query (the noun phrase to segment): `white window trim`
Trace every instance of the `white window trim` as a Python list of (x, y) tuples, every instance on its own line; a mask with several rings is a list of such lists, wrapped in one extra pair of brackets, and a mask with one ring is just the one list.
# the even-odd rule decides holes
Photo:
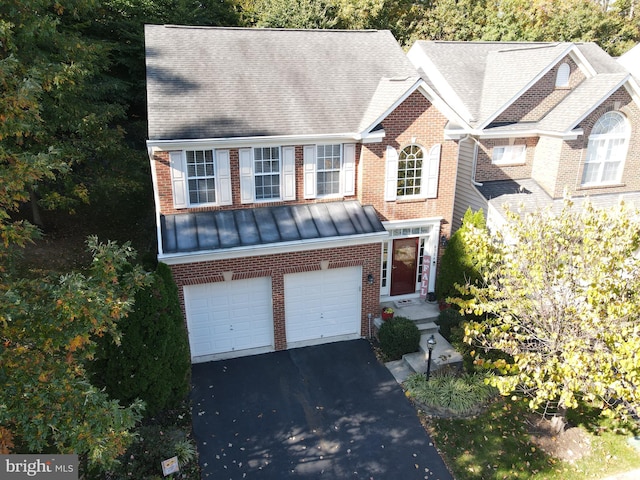
[[(526, 163), (526, 144), (515, 144), (513, 145), (506, 145), (494, 146), (492, 150), (492, 164), (504, 166), (505, 165), (521, 165)], [(496, 151), (502, 151), (504, 152), (500, 160), (496, 160)]]
[[(621, 183), (629, 146), (631, 134), (631, 130), (627, 118), (622, 114), (618, 112), (608, 112), (599, 117), (601, 118), (610, 113), (615, 113), (621, 117), (625, 125), (625, 130), (624, 134), (607, 133), (601, 134), (593, 134), (589, 135), (587, 146), (587, 151), (585, 157), (585, 163), (583, 169), (583, 175), (581, 187), (594, 187), (616, 185)], [(603, 173), (603, 164), (612, 161), (608, 158), (603, 161), (593, 162), (589, 162), (589, 154), (591, 147), (593, 141), (606, 140), (604, 148), (606, 149), (609, 142), (616, 140), (624, 140), (624, 145), (619, 162), (620, 163), (615, 180), (605, 181), (601, 180)], [(599, 180), (588, 182), (584, 182), (584, 175), (586, 171), (586, 165), (593, 163), (599, 164), (598, 175)]]
[(317, 147), (320, 145), (337, 145), (337, 143), (323, 143), (321, 144), (304, 145), (303, 150), (303, 161), (304, 199), (327, 198), (338, 198), (355, 195), (355, 182), (356, 170), (355, 166), (356, 148), (356, 144), (341, 144), (340, 177), (339, 193), (333, 194), (319, 195), (317, 188), (318, 171), (317, 166)]
[(568, 63), (564, 62), (558, 68), (556, 75), (555, 88), (569, 88), (570, 84), (570, 67)]
[(427, 151), (423, 146), (422, 148), (425, 155), (423, 159), (421, 189), (420, 195), (402, 196), (397, 196), (397, 190), (398, 176), (399, 154), (397, 150), (391, 146), (387, 146), (386, 151), (385, 196), (385, 201), (407, 200), (418, 199), (429, 199), (437, 197), (439, 178), (439, 170), (442, 144), (435, 144)]
[(232, 201), (229, 150), (218, 150), (209, 148), (195, 149), (201, 151), (212, 150), (214, 160), (215, 202), (197, 203), (191, 203), (189, 194), (187, 169), (186, 160), (186, 151), (182, 150), (169, 152), (174, 208), (179, 209), (213, 206), (231, 205)]
[(241, 204), (258, 203), (269, 203), (281, 201), (290, 201), (296, 199), (295, 166), (295, 146), (277, 146), (280, 152), (279, 156), (280, 170), (280, 195), (278, 198), (262, 199), (255, 199), (255, 176), (254, 149), (259, 148), (274, 148), (274, 145), (258, 145), (251, 147), (239, 149), (240, 188), (241, 192)]

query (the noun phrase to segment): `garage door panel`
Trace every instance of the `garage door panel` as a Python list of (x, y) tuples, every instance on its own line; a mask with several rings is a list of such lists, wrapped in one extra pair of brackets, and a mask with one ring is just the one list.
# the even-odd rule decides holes
[(192, 357), (221, 354), (240, 350), (269, 347), (273, 349), (273, 326), (271, 296), (271, 280), (268, 276), (260, 278), (196, 285), (185, 287), (185, 307), (187, 311), (187, 320)]
[(361, 267), (342, 268), (285, 275), (285, 310), (287, 343), (313, 341), (346, 335), (359, 336), (360, 332), (361, 300)]

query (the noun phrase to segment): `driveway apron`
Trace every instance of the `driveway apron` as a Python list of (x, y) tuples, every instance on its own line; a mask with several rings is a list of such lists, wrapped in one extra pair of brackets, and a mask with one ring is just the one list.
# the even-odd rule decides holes
[(367, 340), (355, 340), (193, 365), (192, 406), (194, 435), (198, 443), (203, 479), (274, 479), (303, 478), (353, 479), (453, 479), (420, 422), (414, 409), (389, 371), (377, 361)]

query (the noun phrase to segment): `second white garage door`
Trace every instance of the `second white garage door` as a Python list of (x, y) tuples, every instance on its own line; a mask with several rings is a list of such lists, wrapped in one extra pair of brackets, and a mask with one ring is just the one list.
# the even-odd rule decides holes
[(194, 285), (184, 287), (185, 304), (192, 360), (194, 362), (205, 361), (213, 359), (257, 353), (273, 350), (273, 322), (271, 277), (258, 278)]
[(288, 347), (327, 342), (360, 337), (361, 308), (362, 296), (362, 267), (350, 267), (284, 275), (286, 335)]

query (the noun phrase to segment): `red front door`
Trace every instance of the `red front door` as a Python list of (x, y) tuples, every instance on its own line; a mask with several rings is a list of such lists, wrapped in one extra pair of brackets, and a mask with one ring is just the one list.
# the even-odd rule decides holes
[(416, 291), (417, 265), (419, 239), (417, 238), (397, 239), (393, 241), (391, 282), (391, 295), (399, 295), (413, 293)]

